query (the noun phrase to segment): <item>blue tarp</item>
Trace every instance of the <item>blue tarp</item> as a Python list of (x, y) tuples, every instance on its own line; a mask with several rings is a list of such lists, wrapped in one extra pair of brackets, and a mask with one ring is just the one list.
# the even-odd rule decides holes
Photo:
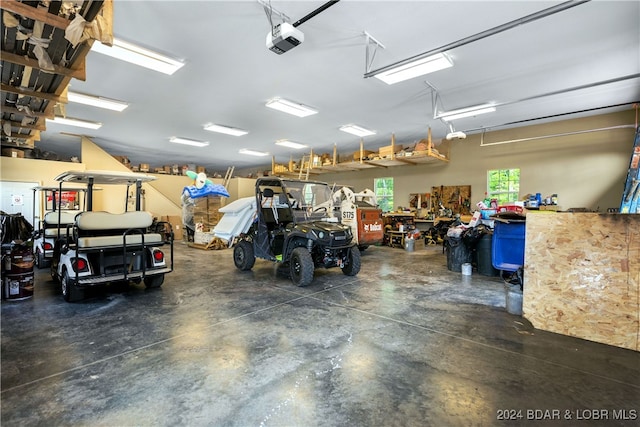
[(220, 196), (229, 197), (229, 193), (223, 185), (217, 184), (206, 184), (205, 186), (199, 189), (194, 185), (184, 187), (183, 193), (186, 192), (190, 198), (194, 199), (209, 196)]

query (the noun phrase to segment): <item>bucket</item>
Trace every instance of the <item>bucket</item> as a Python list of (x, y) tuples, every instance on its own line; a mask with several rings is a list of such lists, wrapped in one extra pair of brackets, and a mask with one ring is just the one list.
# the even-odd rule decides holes
[(522, 309), (523, 303), (523, 294), (521, 289), (519, 285), (515, 285), (505, 284), (505, 293), (506, 301), (505, 306), (508, 313), (516, 315), (522, 315), (523, 313)]
[(472, 264), (470, 263), (464, 263), (461, 265), (461, 269), (462, 275), (464, 275), (468, 276), (472, 275)]
[(415, 239), (406, 238), (404, 241), (404, 246), (406, 251), (411, 252), (413, 252), (415, 248)]
[(30, 247), (23, 246), (16, 246), (9, 252), (3, 250), (2, 261), (3, 278), (2, 283), (2, 298), (6, 300), (24, 300), (32, 297), (34, 288), (34, 275), (33, 271), (34, 261), (34, 257)]

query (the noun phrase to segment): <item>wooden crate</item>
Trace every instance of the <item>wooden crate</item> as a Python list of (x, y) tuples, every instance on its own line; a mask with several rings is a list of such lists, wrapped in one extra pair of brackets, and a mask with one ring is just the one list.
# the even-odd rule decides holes
[(403, 145), (401, 144), (396, 144), (395, 146), (393, 145), (384, 146), (379, 148), (379, 156), (382, 157), (390, 157), (392, 154), (397, 153), (403, 150)]

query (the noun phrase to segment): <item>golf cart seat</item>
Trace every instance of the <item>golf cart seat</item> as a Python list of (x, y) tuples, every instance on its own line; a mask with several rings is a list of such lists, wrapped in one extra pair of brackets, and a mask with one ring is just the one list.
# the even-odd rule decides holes
[(82, 212), (76, 219), (75, 227), (77, 247), (86, 249), (91, 248), (122, 247), (125, 242), (127, 246), (141, 246), (144, 241), (144, 246), (153, 245), (162, 245), (164, 241), (162, 235), (158, 233), (147, 233), (147, 229), (152, 225), (153, 218), (150, 213), (143, 211), (135, 211), (118, 214), (98, 211)]
[(81, 211), (50, 211), (45, 214), (43, 223), (44, 233), (44, 237), (57, 237), (59, 227), (65, 234), (67, 228), (71, 228), (75, 222), (75, 218)]

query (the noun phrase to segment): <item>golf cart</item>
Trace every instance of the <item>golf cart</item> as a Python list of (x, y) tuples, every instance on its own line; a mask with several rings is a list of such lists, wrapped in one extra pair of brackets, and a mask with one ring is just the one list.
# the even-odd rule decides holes
[[(53, 249), (60, 231), (64, 234), (67, 228), (71, 228), (75, 220), (75, 216), (81, 212), (86, 204), (86, 187), (67, 188), (61, 193), (58, 187), (37, 186), (33, 188), (33, 222), (35, 228), (34, 233), (33, 244), (34, 262), (36, 267), (41, 268), (48, 267), (53, 257)], [(36, 216), (36, 199), (39, 195), (39, 212)]]
[[(151, 214), (141, 210), (142, 183), (155, 180), (154, 176), (140, 173), (101, 171), (68, 171), (55, 178), (60, 183), (59, 192), (63, 193), (66, 184), (70, 185), (85, 184), (87, 193), (86, 211), (76, 215), (72, 225), (64, 229), (59, 224), (58, 239), (54, 246), (51, 268), (51, 278), (60, 282), (62, 294), (66, 301), (74, 301), (83, 298), (85, 288), (112, 282), (144, 282), (147, 288), (156, 288), (162, 285), (165, 274), (173, 271), (173, 235), (170, 224), (166, 222), (154, 222)], [(101, 211), (93, 211), (93, 192), (95, 184), (126, 186), (124, 213), (117, 214)], [(132, 185), (135, 189), (135, 211), (128, 211), (129, 199), (129, 190)], [(166, 244), (169, 245), (170, 259), (166, 259), (164, 252), (159, 248)]]
[(241, 234), (234, 248), (234, 263), (239, 270), (250, 270), (254, 265), (256, 257), (281, 263), (282, 270), (289, 274), (294, 284), (298, 286), (308, 286), (313, 279), (315, 267), (340, 267), (345, 275), (354, 276), (358, 274), (361, 265), (360, 252), (356, 244), (350, 227), (339, 223), (337, 218), (332, 217), (333, 207), (331, 197), (331, 190), (326, 183), (320, 182), (283, 179), (275, 177), (263, 177), (256, 181), (255, 219), (246, 232)]

